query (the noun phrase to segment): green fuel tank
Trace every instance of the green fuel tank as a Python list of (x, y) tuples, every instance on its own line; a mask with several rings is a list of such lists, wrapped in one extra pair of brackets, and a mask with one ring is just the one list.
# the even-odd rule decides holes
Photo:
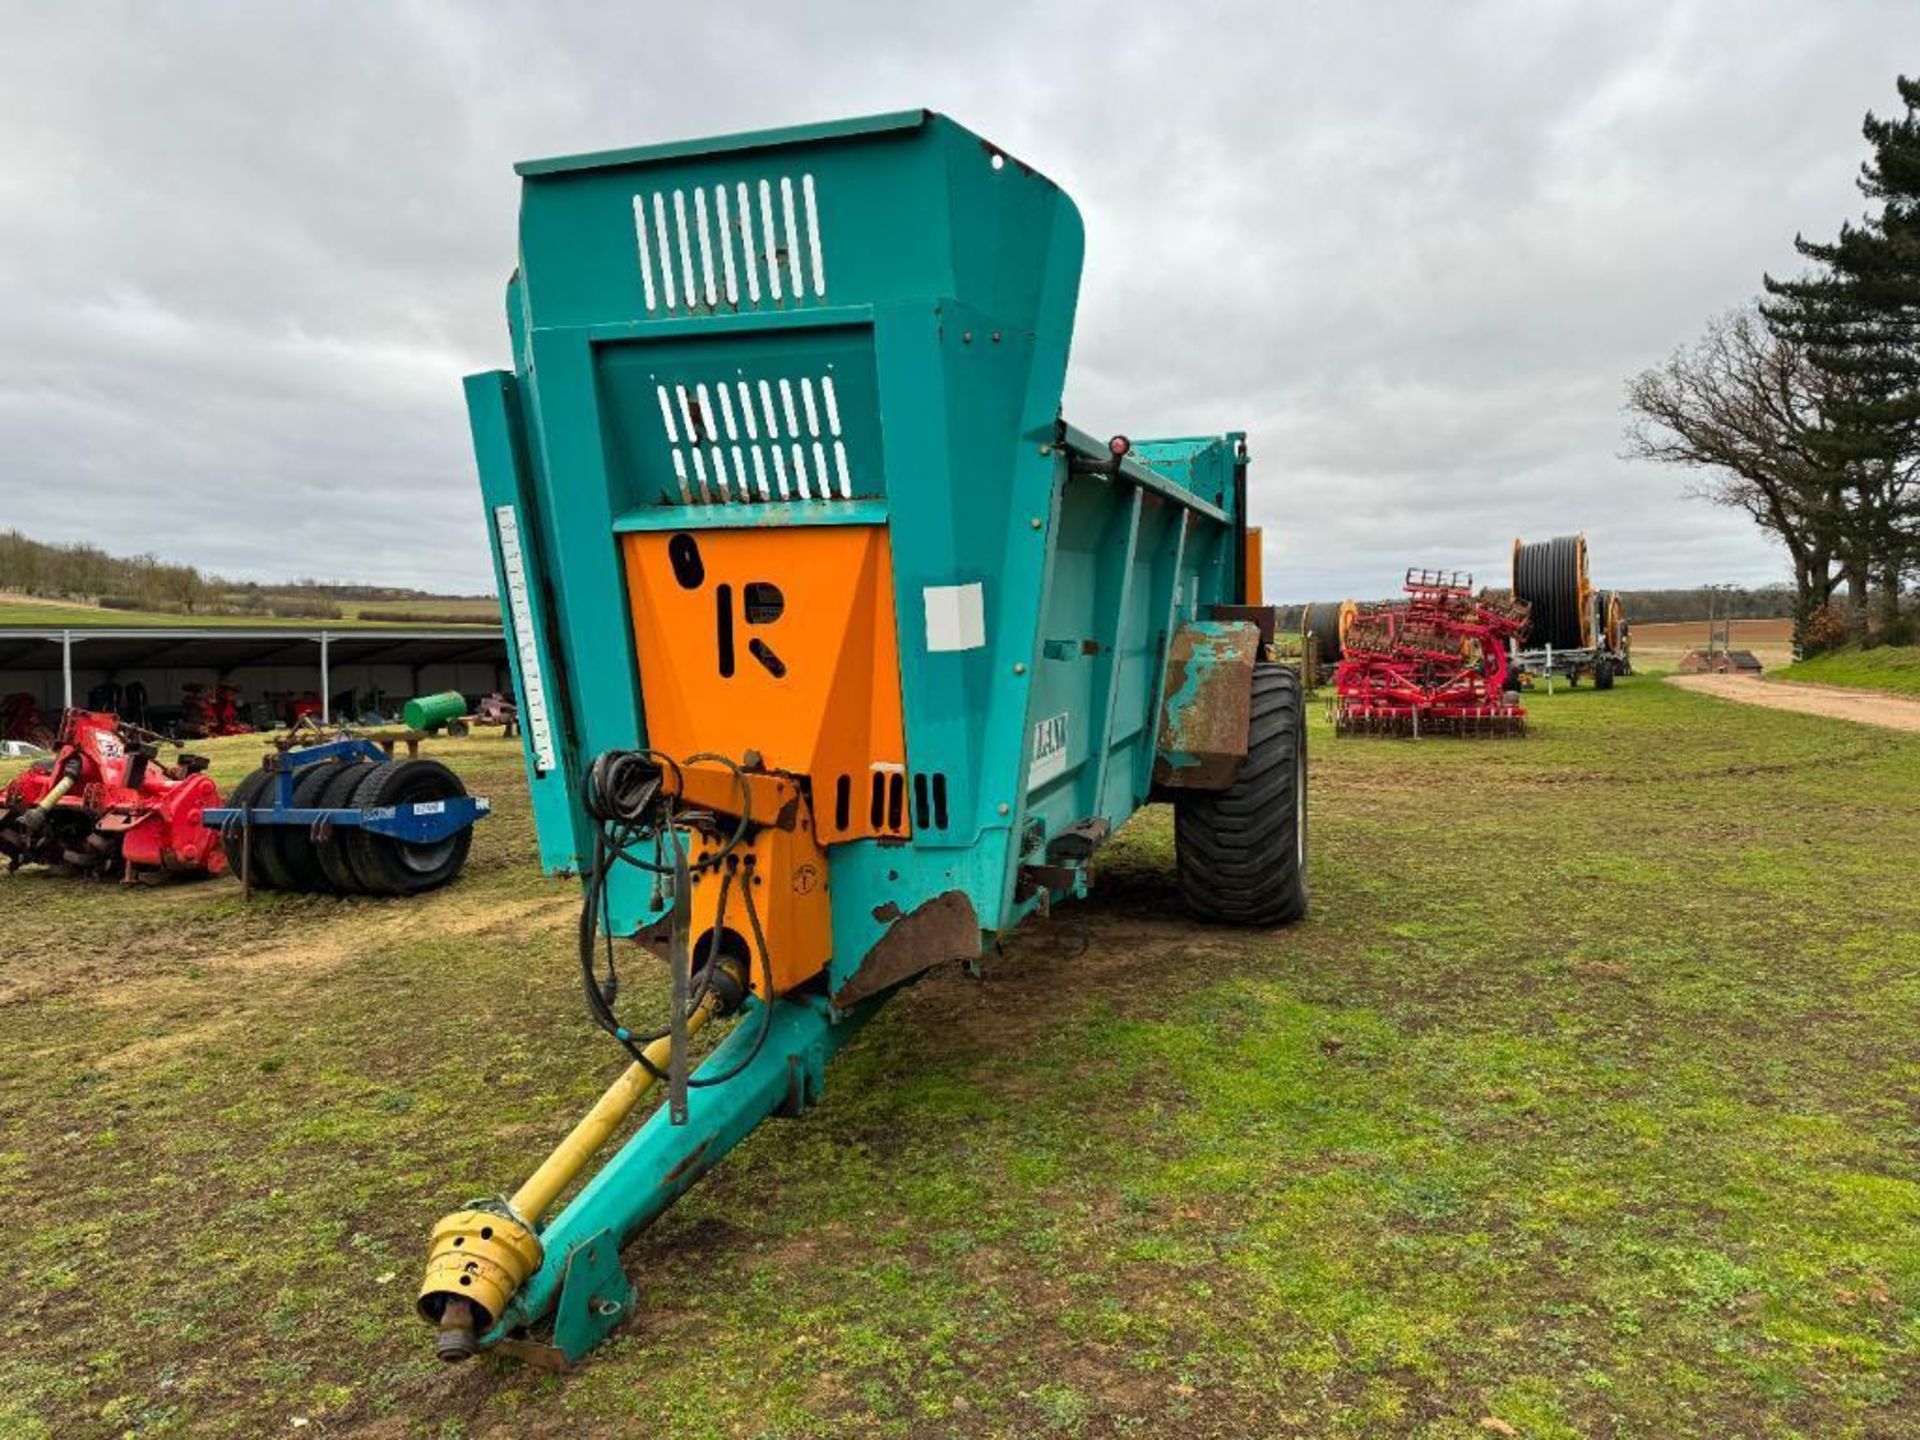
[(403, 709), (403, 722), (410, 729), (418, 731), (434, 731), (467, 714), (466, 698), (460, 693), (450, 691), (409, 699)]

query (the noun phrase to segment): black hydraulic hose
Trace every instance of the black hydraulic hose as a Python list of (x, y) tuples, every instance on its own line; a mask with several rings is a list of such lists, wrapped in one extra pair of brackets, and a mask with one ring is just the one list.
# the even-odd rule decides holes
[[(689, 1013), (705, 1000), (712, 987), (734, 879), (733, 866), (727, 864), (752, 828), (752, 794), (744, 770), (726, 756), (704, 751), (685, 762), (712, 761), (731, 771), (739, 798), (739, 819), (716, 850), (691, 861), (683, 837), (685, 826), (661, 781), (671, 771), (679, 791), (680, 765), (659, 751), (606, 752), (593, 761), (583, 786), (583, 802), (596, 825), (579, 926), (579, 957), (589, 1016), (656, 1080), (671, 1081), (670, 1073), (651, 1063), (645, 1048), (679, 1029), (673, 1022), (654, 1032), (634, 1032), (621, 1024), (614, 1009), (618, 991), (609, 883), (615, 864), (626, 863), (658, 877), (673, 876), (673, 926), (676, 937), (683, 937), (692, 902), (692, 875), (725, 866), (713, 925), (705, 938), (704, 965), (674, 949), (670, 964), (687, 964), (693, 973), (675, 983), (676, 992), (693, 982), (678, 1013)], [(757, 1058), (771, 1033), (773, 988), (771, 960), (748, 875), (742, 888), (766, 997), (755, 1039), (745, 1058), (721, 1075), (685, 1079), (686, 1088), (703, 1088), (733, 1079)], [(605, 978), (597, 972), (604, 944)], [(639, 851), (649, 844), (654, 852), (651, 860)]]
[(690, 1088), (699, 1088), (721, 1084), (736, 1077), (757, 1059), (769, 1036), (772, 1022), (773, 984), (770, 956), (757, 908), (754, 902), (750, 882), (741, 888), (755, 947), (765, 993), (761, 1009), (761, 1022), (754, 1041), (747, 1054), (735, 1065), (723, 1073), (712, 1076), (692, 1078), (689, 1082)]

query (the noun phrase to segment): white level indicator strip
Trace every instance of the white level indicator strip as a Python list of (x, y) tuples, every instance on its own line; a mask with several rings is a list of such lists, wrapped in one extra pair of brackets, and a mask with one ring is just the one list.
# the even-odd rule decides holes
[(526, 730), (534, 758), (536, 774), (547, 774), (558, 768), (533, 621), (524, 556), (518, 532), (516, 513), (512, 505), (499, 505), (493, 512), (507, 595), (507, 608), (512, 630), (526, 711)]

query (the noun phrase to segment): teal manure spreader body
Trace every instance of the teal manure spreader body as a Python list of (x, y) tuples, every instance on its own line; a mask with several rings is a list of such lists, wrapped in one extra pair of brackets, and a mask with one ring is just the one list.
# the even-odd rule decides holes
[[(583, 885), (580, 963), (589, 1010), (627, 1057), (627, 1069), (518, 1189), (456, 1209), (434, 1228), (418, 1306), (449, 1360), (492, 1346), (551, 1364), (576, 1360), (635, 1308), (619, 1249), (769, 1115), (799, 1115), (821, 1095), (827, 1062), (894, 991), (940, 963), (971, 960), (1022, 919), (1087, 893), (1089, 859), (1150, 798), (1174, 802), (1181, 892), (1197, 920), (1276, 926), (1305, 912), (1304, 717), (1295, 673), (1268, 660), (1273, 613), (1259, 605), (1259, 534), (1247, 526), (1244, 436), (1098, 441), (1062, 422), (1061, 401), (1084, 245), (1080, 214), (1057, 185), (944, 116), (916, 112), (523, 164), (519, 267), (507, 290), (513, 369), (470, 377), (466, 391), (510, 645), (542, 862)], [(672, 1000), (651, 1025), (616, 1002), (615, 960), (663, 962)], [(556, 1210), (631, 1111), (658, 1089), (660, 1107)]]

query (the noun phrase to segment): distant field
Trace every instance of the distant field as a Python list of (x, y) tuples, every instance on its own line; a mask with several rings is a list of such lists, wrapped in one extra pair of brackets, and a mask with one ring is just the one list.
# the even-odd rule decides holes
[(1785, 670), (1782, 678), (1814, 683), (1872, 689), (1920, 696), (1920, 647), (1885, 646), (1869, 650), (1850, 649), (1815, 657)]
[(11, 598), (0, 600), (0, 624), (63, 627), (119, 627), (203, 625), (237, 627), (283, 626), (311, 628), (322, 623), (336, 626), (361, 622), (222, 615), (218, 616), (189, 616), (157, 612), (111, 610), (94, 606), (21, 601)]
[(500, 623), (500, 610), (497, 600), (489, 596), (476, 597), (433, 597), (387, 601), (339, 601), (340, 607), (346, 615), (368, 622), (401, 621), (419, 623), (430, 619), (445, 622), (475, 622)]
[[(1707, 647), (1710, 625), (1705, 621), (1636, 623), (1631, 627), (1634, 660), (1644, 668), (1672, 668), (1688, 650)], [(1751, 650), (1769, 670), (1790, 665), (1792, 656), (1792, 620), (1782, 619), (1732, 621), (1731, 638), (1733, 648)]]
[(65, 627), (154, 626), (294, 627), (301, 628), (488, 622), (496, 625), (500, 619), (497, 604), (492, 598), (438, 598), (384, 602), (341, 602), (342, 619), (237, 615), (194, 615), (109, 609), (104, 607), (8, 594), (0, 596), (0, 624)]

